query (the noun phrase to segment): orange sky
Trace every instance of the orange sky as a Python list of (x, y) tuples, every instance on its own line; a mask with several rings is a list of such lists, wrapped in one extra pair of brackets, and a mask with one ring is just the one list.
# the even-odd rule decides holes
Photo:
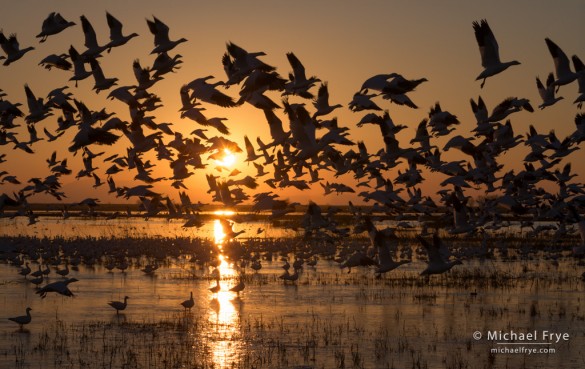
[[(408, 78), (425, 78), (429, 80), (409, 95), (420, 108), (415, 110), (378, 100), (382, 108), (388, 109), (395, 123), (410, 127), (397, 134), (402, 145), (407, 147), (419, 122), (427, 116), (429, 108), (438, 100), (444, 109), (456, 115), (462, 123), (453, 134), (434, 141), (441, 147), (454, 134), (469, 136), (476, 123), (468, 101), (481, 95), (490, 110), (507, 96), (527, 97), (535, 108), (540, 102), (534, 77), (545, 78), (553, 69), (553, 62), (543, 39), (550, 36), (569, 56), (577, 53), (585, 61), (585, 26), (582, 20), (585, 9), (584, 1), (564, 1), (562, 7), (546, 1), (480, 2), (453, 1), (437, 2), (342, 1), (298, 2), (251, 1), (245, 2), (140, 1), (60, 2), (19, 1), (0, 12), (0, 26), (6, 34), (17, 33), (21, 48), (32, 45), (37, 48), (9, 67), (0, 66), (0, 87), (12, 102), (21, 102), (26, 113), (26, 99), (23, 86), (27, 82), (38, 97), (43, 97), (54, 88), (64, 86), (92, 110), (106, 109), (128, 121), (128, 109), (122, 102), (106, 100), (108, 90), (95, 95), (91, 77), (75, 86), (68, 80), (71, 73), (58, 70), (47, 71), (36, 64), (48, 54), (66, 52), (70, 45), (84, 49), (79, 17), (84, 14), (95, 28), (100, 44), (109, 40), (104, 11), (108, 11), (124, 23), (124, 32), (137, 32), (140, 36), (99, 59), (105, 75), (119, 78), (118, 86), (135, 84), (131, 62), (138, 57), (143, 66), (152, 65), (153, 38), (144, 20), (154, 15), (170, 26), (170, 38), (184, 37), (189, 40), (172, 51), (183, 55), (182, 68), (175, 74), (167, 76), (151, 90), (162, 98), (164, 107), (153, 112), (157, 122), (173, 122), (172, 129), (187, 135), (198, 126), (195, 122), (180, 118), (179, 87), (196, 78), (214, 74), (216, 81), (226, 79), (221, 63), (226, 42), (231, 41), (250, 51), (264, 51), (263, 61), (276, 67), (284, 78), (291, 70), (285, 55), (292, 50), (303, 63), (309, 76), (314, 75), (329, 83), (330, 102), (345, 105), (329, 117), (337, 116), (341, 126), (349, 127), (352, 141), (364, 140), (371, 154), (383, 147), (379, 129), (371, 126), (359, 128), (354, 126), (366, 112), (351, 113), (347, 105), (364, 80), (376, 74), (397, 72)], [(33, 145), (34, 155), (13, 150), (12, 145), (0, 146), (0, 153), (7, 154), (5, 163), (0, 163), (0, 169), (18, 177), (24, 185), (0, 185), (0, 192), (10, 193), (25, 185), (29, 178), (50, 175), (45, 159), (56, 149), (60, 158), (69, 157), (69, 165), (75, 174), (81, 166), (81, 155), (73, 156), (65, 150), (74, 134), (71, 130), (56, 143), (38, 142)], [(572, 102), (577, 96), (577, 83), (561, 88), (560, 93), (566, 99), (551, 107), (534, 113), (520, 112), (511, 116), (516, 134), (524, 134), (532, 123), (542, 134), (554, 129), (561, 139), (574, 131), (573, 119), (578, 110)], [(474, 79), (481, 71), (480, 58), (471, 23), (485, 17), (498, 39), (502, 60), (518, 59), (522, 64), (488, 80), (483, 90)], [(249, 106), (228, 109), (207, 105), (208, 116), (226, 117), (231, 133), (229, 138), (244, 147), (244, 135), (269, 141), (269, 131), (262, 112)], [(106, 185), (94, 191), (91, 178), (74, 179), (74, 175), (62, 177), (63, 189), (68, 196), (65, 202), (75, 202), (87, 197), (99, 197), (104, 203), (121, 201), (108, 193)], [(305, 203), (311, 200), (322, 203), (345, 204), (356, 196), (324, 196), (321, 186), (313, 185), (311, 190), (302, 191), (287, 189), (278, 192), (281, 197)], [(34, 36), (40, 32), (42, 21), (53, 10), (78, 24), (40, 44)], [(185, 181), (192, 199), (210, 203), (205, 173), (219, 174), (211, 162), (207, 167)], [(507, 170), (521, 168), (526, 150), (522, 145), (500, 159)], [(445, 175), (422, 173), (426, 180), (421, 186), (425, 194), (434, 194)], [(566, 158), (583, 182), (585, 152), (581, 150)], [(92, 147), (92, 151), (106, 150), (106, 156), (125, 151), (129, 143), (123, 137), (114, 147)], [(134, 186), (133, 174), (121, 173), (115, 176), (117, 186)], [(54, 133), (57, 115), (36, 124), (40, 136), (44, 127)], [(177, 190), (169, 187), (170, 181), (165, 181), (155, 187), (178, 199)], [(323, 173), (326, 179), (351, 185), (356, 183), (349, 175), (334, 178)], [(156, 176), (170, 176), (169, 163), (163, 162), (156, 171)], [(241, 163), (236, 166), (246, 175), (255, 173), (251, 165)], [(96, 173), (106, 180), (104, 172), (110, 164), (98, 163)], [(24, 120), (20, 118), (19, 136), (28, 137)], [(450, 151), (442, 160), (456, 160), (462, 155)], [(236, 97), (238, 88), (233, 87), (225, 92)], [(37, 195), (30, 202), (53, 199)], [(270, 190), (264, 184), (256, 192)]]

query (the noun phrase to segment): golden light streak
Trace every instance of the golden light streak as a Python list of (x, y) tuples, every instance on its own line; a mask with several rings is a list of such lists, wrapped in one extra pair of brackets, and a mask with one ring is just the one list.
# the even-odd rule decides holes
[[(214, 241), (217, 246), (220, 247), (220, 250), (226, 235), (225, 234), (221, 223), (219, 219), (214, 220)], [(221, 258), (224, 255), (220, 255)]]

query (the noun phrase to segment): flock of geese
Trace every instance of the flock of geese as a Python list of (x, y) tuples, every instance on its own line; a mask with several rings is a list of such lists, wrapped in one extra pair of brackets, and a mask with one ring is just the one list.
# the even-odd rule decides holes
[[(74, 175), (69, 163), (74, 159), (81, 167), (75, 178), (91, 177), (95, 189), (107, 184), (111, 196), (141, 203), (144, 217), (163, 216), (185, 220), (185, 227), (199, 227), (201, 204), (190, 201), (184, 181), (227, 153), (244, 153), (237, 142), (229, 139), (230, 127), (226, 118), (210, 116), (205, 107), (233, 109), (246, 103), (263, 112), (271, 139), (243, 137), (247, 162), (255, 165), (257, 175), (241, 177), (237, 170), (224, 177), (207, 172), (206, 176), (212, 201), (230, 207), (252, 201), (254, 211), (268, 211), (274, 219), (294, 211), (297, 205), (277, 195), (282, 188), (308, 189), (319, 183), (325, 194), (356, 193), (363, 202), (374, 205), (365, 211), (349, 203), (350, 212), (359, 217), (357, 230), (368, 231), (376, 258), (357, 252), (342, 263), (342, 268), (376, 264), (378, 274), (386, 273), (407, 261), (394, 261), (389, 251), (393, 230), (377, 230), (370, 212), (381, 212), (401, 220), (403, 214), (418, 214), (425, 229), (430, 223), (452, 234), (471, 234), (508, 226), (507, 216), (522, 219), (522, 227), (530, 227), (535, 234), (551, 228), (538, 228), (538, 220), (554, 221), (555, 236), (562, 237), (578, 229), (582, 242), (574, 251), (585, 255), (585, 221), (581, 214), (585, 205), (585, 188), (566, 160), (585, 140), (585, 114), (576, 112), (574, 133), (559, 138), (553, 129), (545, 133), (531, 125), (525, 135), (516, 134), (510, 117), (519, 112), (535, 112), (532, 103), (524, 97), (507, 97), (490, 111), (481, 96), (469, 101), (476, 120), (475, 128), (467, 135), (456, 130), (461, 121), (437, 102), (416, 126), (414, 138), (408, 142), (397, 135), (409, 126), (394, 124), (389, 111), (379, 106), (385, 101), (411, 109), (419, 109), (409, 94), (428, 80), (424, 78), (409, 79), (398, 73), (378, 74), (366, 79), (347, 106), (352, 112), (364, 114), (355, 124), (357, 128), (367, 125), (379, 126), (384, 147), (372, 153), (363, 141), (353, 142), (350, 128), (342, 126), (332, 114), (344, 105), (329, 103), (329, 84), (307, 73), (300, 59), (292, 51), (286, 54), (292, 70), (285, 78), (272, 66), (261, 60), (265, 52), (250, 52), (229, 41), (222, 59), (225, 81), (208, 75), (185, 82), (177, 91), (181, 103), (180, 118), (194, 121), (194, 129), (188, 135), (173, 129), (173, 123), (158, 122), (153, 114), (164, 102), (152, 91), (159, 81), (181, 68), (182, 56), (173, 52), (188, 40), (171, 36), (169, 27), (158, 18), (147, 19), (148, 29), (154, 38), (153, 63), (145, 68), (137, 58), (132, 65), (136, 84), (121, 86), (100, 67), (100, 58), (112, 58), (116, 48), (129, 44), (138, 34), (126, 33), (121, 22), (108, 12), (109, 41), (101, 44), (88, 18), (79, 17), (85, 40), (83, 49), (71, 45), (68, 50), (46, 56), (38, 64), (49, 70), (60, 70), (66, 78), (65, 84), (50, 91), (45, 98), (37, 96), (30, 85), (25, 84), (26, 105), (13, 101), (0, 89), (0, 146), (34, 155), (37, 144), (55, 142), (56, 149), (47, 161), (48, 176), (24, 179), (0, 170), (0, 184), (23, 186), (11, 194), (0, 194), (0, 212), (6, 216), (27, 216), (31, 225), (38, 221), (27, 200), (40, 192), (62, 202), (68, 197), (61, 189), (62, 177)], [(555, 64), (544, 85), (536, 76), (536, 85), (542, 100), (539, 109), (550, 108), (562, 99), (559, 88), (578, 82), (579, 94), (574, 101), (579, 110), (585, 100), (585, 68), (577, 54), (570, 57), (548, 37), (544, 40)], [(483, 88), (487, 80), (521, 63), (516, 60), (501, 62), (498, 43), (486, 19), (472, 24), (481, 57), (482, 70), (477, 78)], [(307, 237), (342, 237), (348, 233), (337, 225), (332, 214), (323, 215), (318, 205), (309, 204), (303, 223)], [(68, 84), (83, 84), (92, 77), (94, 92), (107, 91), (109, 99), (118, 101), (129, 113), (114, 113), (93, 107), (77, 98)], [(422, 275), (442, 273), (461, 263), (443, 252), (446, 247), (436, 233), (429, 243), (427, 235), (419, 235), (420, 244), (426, 248), (430, 262)], [(5, 67), (32, 56), (34, 47), (21, 47), (15, 35), (0, 34), (0, 44), (5, 55), (0, 57)], [(65, 20), (59, 13), (50, 13), (37, 36), (42, 44), (73, 30), (77, 23)], [(522, 144), (528, 150), (522, 171), (503, 171), (502, 156)], [(433, 196), (422, 194), (423, 172), (441, 173), (445, 178)], [(40, 288), (41, 297), (51, 291), (70, 297), (69, 279)], [(155, 191), (155, 183), (167, 183), (179, 192), (180, 204), (175, 205), (168, 194)], [(134, 187), (116, 186), (116, 174), (123, 171), (134, 173)], [(89, 197), (78, 204), (87, 207), (89, 215), (96, 215), (100, 200)], [(460, 150), (459, 160), (445, 162), (441, 155), (450, 150)], [(472, 204), (471, 190), (483, 190), (486, 196), (480, 203)], [(125, 309), (127, 298), (109, 304), (118, 311)], [(0, 164), (10, 160), (10, 150), (2, 149)], [(330, 172), (339, 182), (324, 181), (320, 174)], [(269, 192), (258, 192), (259, 180), (271, 188)], [(284, 273), (282, 280), (294, 281), (299, 275)], [(13, 319), (25, 325), (31, 314)], [(443, 137), (450, 138), (442, 148), (436, 143)], [(192, 298), (182, 303), (186, 310), (192, 307)], [(97, 160), (108, 168), (98, 173)], [(165, 178), (156, 175), (165, 171), (173, 173)], [(114, 145), (116, 152), (100, 151)], [(543, 189), (556, 186), (556, 193)], [(70, 216), (64, 205), (63, 217)], [(45, 136), (38, 137), (41, 125)], [(117, 146), (127, 147), (125, 154)]]

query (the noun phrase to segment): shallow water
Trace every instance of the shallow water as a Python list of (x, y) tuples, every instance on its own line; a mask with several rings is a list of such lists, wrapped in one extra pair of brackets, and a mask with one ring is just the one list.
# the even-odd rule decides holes
[[(5, 217), (0, 217), (0, 236), (28, 236), (52, 238), (57, 237), (67, 239), (81, 237), (116, 237), (120, 238), (127, 237), (189, 237), (214, 238), (214, 221), (205, 222), (201, 228), (184, 228), (185, 220), (178, 219), (152, 218), (147, 221), (139, 217), (109, 219), (103, 218), (85, 218), (73, 217), (65, 220), (60, 217), (41, 216), (36, 224), (28, 225), (28, 217), (16, 217), (12, 219)], [(272, 226), (268, 221), (247, 221), (238, 225), (238, 230), (244, 230), (242, 237), (290, 237), (295, 235), (294, 231)], [(262, 232), (257, 232), (260, 227)]]
[[(102, 267), (88, 268), (82, 267), (70, 274), (80, 280), (71, 285), (76, 297), (72, 298), (50, 295), (43, 299), (36, 295), (34, 286), (16, 274), (16, 267), (0, 265), (1, 296), (0, 305), (5, 317), (21, 315), (27, 305), (32, 308), (33, 321), (22, 332), (12, 321), (0, 319), (0, 367), (48, 368), (89, 367), (172, 367), (171, 362), (179, 366), (228, 368), (233, 367), (358, 367), (369, 368), (398, 367), (476, 367), (481, 362), (486, 367), (502, 367), (583, 368), (585, 313), (580, 306), (584, 286), (573, 278), (526, 278), (508, 283), (501, 287), (479, 285), (472, 292), (469, 287), (441, 287), (483, 265), (466, 265), (448, 277), (438, 276), (427, 285), (415, 277), (422, 264), (414, 263), (378, 280), (367, 270), (353, 270), (350, 274), (340, 271), (333, 261), (320, 261), (315, 269), (306, 266), (296, 285), (284, 285), (278, 278), (281, 262), (265, 263), (258, 274), (249, 270), (245, 277), (246, 287), (239, 298), (227, 289), (238, 282), (230, 274), (231, 267), (223, 266), (222, 291), (216, 296), (207, 289), (215, 283), (207, 279), (208, 271), (195, 269), (185, 260), (158, 270), (150, 277), (134, 267), (125, 272), (109, 272)], [(522, 355), (502, 354), (490, 356), (491, 342), (472, 340), (473, 331), (510, 330), (521, 332), (551, 330), (570, 334), (570, 340), (553, 345), (556, 354)], [(488, 266), (515, 275), (523, 268), (523, 262), (494, 264)], [(118, 316), (106, 301), (123, 299), (124, 295), (130, 296), (128, 308)], [(180, 302), (188, 298), (190, 290), (194, 292), (195, 306), (190, 313), (183, 313)], [(529, 273), (553, 273), (545, 263), (541, 263)], [(576, 267), (569, 261), (558, 266), (559, 271)], [(48, 280), (54, 281), (62, 278), (52, 274)]]
[[(283, 261), (276, 256), (269, 260), (264, 259), (259, 272), (223, 261), (219, 268), (221, 291), (215, 295), (208, 289), (215, 285), (211, 267), (192, 262), (190, 252), (159, 260), (159, 269), (151, 276), (140, 270), (154, 259), (145, 256), (128, 258), (132, 265), (124, 272), (105, 269), (106, 257), (93, 266), (82, 265), (68, 275), (80, 280), (70, 285), (74, 298), (51, 294), (41, 300), (29, 278), (18, 275), (18, 267), (0, 262), (0, 368), (353, 368), (581, 368), (585, 366), (585, 310), (581, 307), (585, 283), (579, 278), (583, 268), (578, 261), (557, 250), (524, 254), (512, 248), (510, 259), (469, 259), (446, 274), (427, 278), (418, 276), (425, 266), (421, 259), (402, 266), (379, 279), (367, 268), (340, 269), (337, 262), (322, 256), (315, 267), (305, 265), (297, 282), (286, 284), (280, 279)], [(526, 333), (536, 332), (539, 340), (507, 342), (501, 339), (487, 339), (488, 331)], [(137, 223), (135, 236), (149, 237), (169, 225), (164, 219), (145, 223)], [(21, 329), (7, 318), (24, 314), (26, 306), (32, 307), (32, 322)], [(491, 353), (491, 349), (554, 349), (555, 353)], [(128, 308), (118, 315), (106, 302), (121, 299), (128, 295)], [(552, 342), (542, 339), (544, 330), (568, 334), (568, 339)], [(120, 237), (126, 220), (117, 223), (116, 228), (96, 237)], [(240, 270), (246, 286), (239, 296), (228, 290), (237, 283)], [(190, 312), (185, 312), (180, 303), (188, 298), (191, 290), (196, 304)], [(198, 230), (212, 239), (217, 228), (211, 223)], [(95, 223), (72, 222), (81, 237), (83, 227), (94, 230)], [(103, 247), (119, 247), (126, 238), (115, 241), (102, 240)], [(156, 247), (167, 247), (166, 255), (175, 255), (172, 244), (158, 243)], [(47, 283), (61, 280), (52, 266)], [(259, 224), (240, 225), (252, 235)], [(36, 226), (53, 229), (54, 225), (39, 222)], [(472, 338), (475, 331), (482, 333), (480, 341)], [(298, 245), (304, 241), (290, 238), (288, 242)], [(31, 262), (31, 270), (37, 270), (37, 264)], [(415, 249), (415, 243), (405, 246)]]

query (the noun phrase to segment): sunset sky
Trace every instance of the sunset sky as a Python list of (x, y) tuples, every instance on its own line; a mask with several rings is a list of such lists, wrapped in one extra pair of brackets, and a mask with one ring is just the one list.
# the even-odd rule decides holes
[[(329, 83), (330, 103), (344, 105), (328, 117), (338, 116), (340, 126), (350, 128), (350, 140), (364, 140), (371, 154), (384, 147), (378, 128), (371, 126), (357, 128), (356, 124), (366, 112), (351, 113), (347, 105), (366, 79), (380, 73), (399, 73), (408, 78), (428, 78), (410, 96), (419, 107), (415, 110), (379, 99), (380, 107), (388, 110), (395, 123), (409, 126), (397, 135), (402, 145), (407, 148), (419, 123), (436, 102), (459, 118), (462, 123), (452, 135), (435, 140), (440, 147), (455, 134), (469, 136), (476, 123), (468, 101), (481, 95), (489, 110), (510, 95), (530, 99), (535, 112), (519, 112), (510, 117), (516, 134), (525, 134), (532, 123), (541, 134), (554, 129), (560, 139), (574, 132), (574, 117), (579, 110), (573, 102), (578, 95), (577, 82), (561, 87), (559, 94), (565, 99), (541, 112), (537, 107), (541, 102), (535, 83), (537, 75), (544, 81), (555, 65), (543, 39), (550, 38), (570, 56), (575, 54), (585, 61), (585, 1), (571, 0), (555, 3), (548, 1), (425, 1), (409, 2), (387, 1), (254, 1), (239, 2), (225, 1), (205, 2), (183, 1), (81, 1), (65, 0), (50, 2), (23, 0), (7, 5), (0, 14), (0, 27), (6, 35), (16, 33), (21, 47), (34, 46), (22, 59), (8, 66), (0, 66), (0, 87), (11, 102), (22, 102), (22, 111), (27, 112), (24, 84), (28, 83), (37, 97), (45, 97), (52, 89), (64, 86), (92, 110), (105, 109), (128, 121), (128, 108), (119, 101), (105, 100), (110, 91), (92, 92), (93, 78), (81, 81), (77, 87), (69, 79), (72, 72), (53, 69), (49, 72), (37, 64), (49, 54), (66, 53), (71, 44), (79, 51), (84, 50), (80, 16), (85, 15), (95, 28), (99, 44), (107, 44), (109, 33), (104, 12), (109, 12), (124, 24), (124, 33), (139, 33), (128, 44), (104, 54), (99, 60), (105, 75), (119, 79), (117, 87), (136, 83), (132, 70), (132, 61), (138, 58), (143, 66), (153, 65), (153, 38), (145, 21), (155, 16), (170, 26), (170, 39), (187, 38), (187, 42), (176, 47), (170, 54), (182, 54), (182, 68), (155, 85), (151, 91), (161, 97), (164, 107), (153, 112), (157, 122), (173, 123), (172, 129), (186, 136), (200, 125), (188, 119), (181, 119), (179, 89), (193, 79), (213, 75), (215, 81), (227, 79), (220, 62), (229, 40), (249, 51), (263, 51), (262, 61), (275, 67), (285, 79), (291, 70), (285, 54), (293, 51), (304, 65), (308, 76), (314, 75)], [(43, 178), (50, 174), (45, 159), (56, 149), (60, 159), (68, 157), (73, 174), (61, 178), (67, 202), (79, 201), (87, 197), (96, 197), (107, 203), (122, 202), (119, 198), (107, 194), (107, 185), (94, 190), (92, 178), (74, 179), (81, 165), (81, 154), (74, 156), (66, 150), (75, 132), (71, 129), (55, 143), (40, 142), (33, 144), (34, 156), (14, 149), (12, 144), (0, 146), (0, 153), (6, 154), (6, 162), (0, 164), (0, 169), (18, 177), (22, 185), (0, 184), (0, 193), (11, 193), (24, 186), (29, 177)], [(231, 134), (228, 138), (244, 148), (244, 135), (248, 135), (255, 145), (257, 135), (266, 142), (271, 139), (263, 112), (248, 105), (234, 108), (223, 108), (206, 105), (208, 116), (226, 117)], [(471, 22), (486, 18), (498, 41), (502, 61), (519, 60), (521, 64), (487, 80), (483, 90), (475, 79), (482, 70), (479, 53)], [(305, 203), (310, 200), (328, 204), (346, 204), (349, 199), (356, 200), (357, 196), (324, 196), (322, 187), (314, 184), (310, 190), (284, 189), (278, 192), (281, 197)], [(35, 37), (48, 13), (60, 12), (64, 18), (78, 24), (40, 44)], [(226, 175), (216, 171), (210, 161), (208, 167), (184, 181), (192, 200), (210, 202), (205, 174)], [(500, 159), (506, 170), (520, 169), (527, 150), (522, 144)], [(585, 179), (585, 151), (578, 150), (562, 162), (571, 162), (582, 183)], [(420, 186), (425, 194), (434, 194), (445, 175), (422, 173), (426, 181)], [(125, 152), (130, 143), (123, 137), (113, 147), (93, 146), (92, 151), (106, 151), (105, 156)], [(36, 125), (39, 135), (44, 138), (43, 128), (55, 132), (58, 112)], [(119, 187), (140, 184), (132, 180), (134, 173), (120, 173), (114, 176)], [(170, 187), (170, 180), (155, 185), (157, 189), (176, 199), (178, 191)], [(255, 174), (253, 166), (243, 162), (243, 153), (235, 166), (245, 174)], [(322, 172), (327, 180), (355, 185), (351, 176), (335, 178)], [(169, 176), (168, 162), (161, 162), (154, 176)], [(106, 182), (104, 171), (111, 165), (98, 160), (96, 173)], [(25, 141), (28, 136), (23, 118), (19, 118), (17, 132)], [(455, 160), (463, 154), (450, 150), (442, 159)], [(38, 195), (28, 201), (53, 201), (51, 197)], [(223, 92), (237, 98), (238, 87), (233, 87)], [(262, 185), (256, 192), (269, 191), (269, 187)], [(280, 109), (279, 115), (287, 127), (285, 117)], [(219, 134), (209, 127), (208, 135)], [(278, 95), (270, 95), (280, 104)]]

